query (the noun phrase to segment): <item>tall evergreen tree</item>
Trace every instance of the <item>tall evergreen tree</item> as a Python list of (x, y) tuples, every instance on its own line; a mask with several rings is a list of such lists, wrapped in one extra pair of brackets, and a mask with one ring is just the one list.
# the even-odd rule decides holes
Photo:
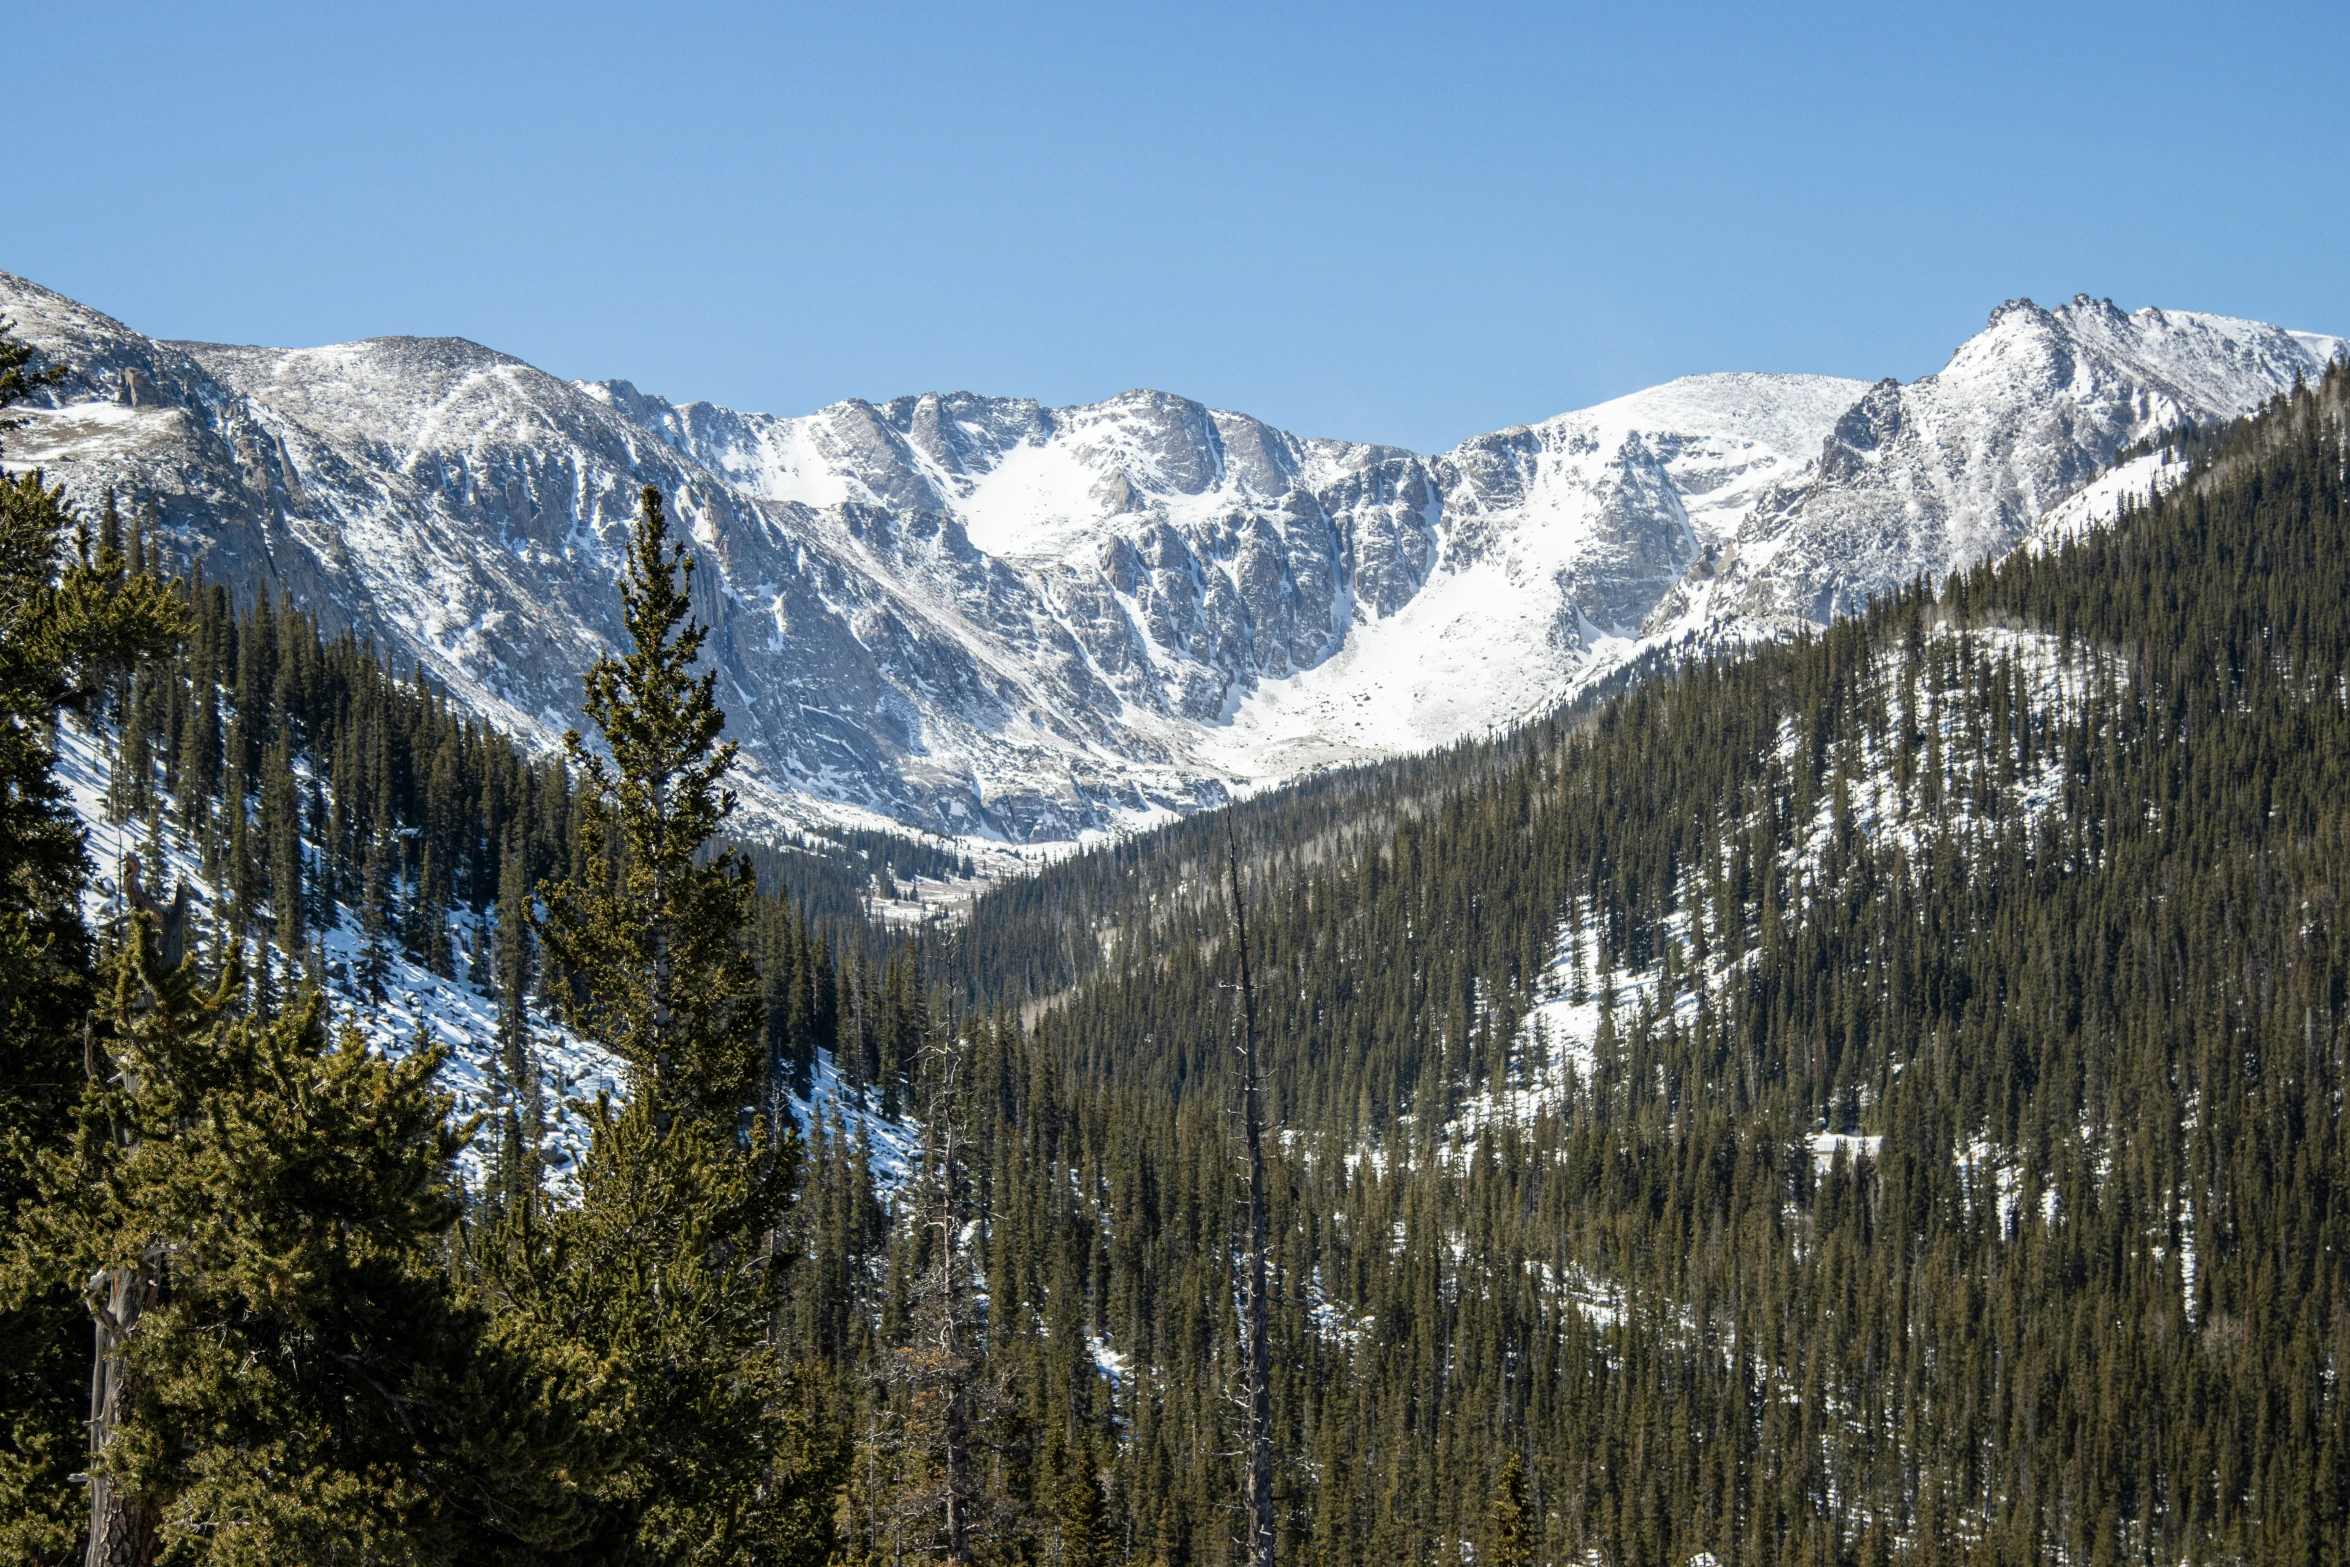
[[(60, 1560), (80, 1532), (65, 1474), (79, 1465), (86, 1403), (88, 1319), (78, 1294), (82, 1275), (63, 1276), (26, 1247), (24, 1215), (39, 1198), (42, 1163), (67, 1145), (84, 1070), (83, 1024), (93, 1000), (92, 949), (81, 909), (90, 869), (67, 797), (55, 774), (60, 716), (88, 712), (120, 674), (165, 651), (185, 627), (184, 605), (172, 590), (104, 549), (87, 555), (64, 548), (76, 522), (61, 492), (33, 472), (0, 476), (0, 1211), (9, 1218), (0, 1245), (0, 1550), (29, 1561)], [(32, 368), (32, 351), (0, 325), (0, 409), (55, 379), (62, 367)]]
[(530, 897), (519, 842), (511, 842), (502, 858), (494, 938), (494, 979), (499, 1021), (499, 1060), (504, 1100), (496, 1174), (499, 1199), (509, 1219), (528, 1222), (538, 1201), (542, 1174), (539, 1151), (545, 1132), (545, 1105), (529, 1027), (528, 996), (533, 977)]
[(362, 945), (358, 965), (362, 994), (379, 1004), (385, 997), (391, 962), (390, 936), (395, 922), (393, 907), (390, 831), (381, 818), (365, 835), (366, 844), (360, 888), (361, 905), (359, 912)]
[(259, 830), (269, 890), (270, 926), (273, 941), (283, 954), (292, 957), (304, 951), (306, 932), (305, 861), (301, 815), (291, 735), (281, 726), (265, 754)]
[(1536, 1536), (1529, 1514), (1525, 1466), (1521, 1455), (1513, 1449), (1507, 1456), (1493, 1492), (1490, 1527), (1486, 1549), (1478, 1560), (1491, 1562), (1494, 1567), (1534, 1567)]
[(633, 1092), (624, 1107), (598, 1106), (578, 1204), (555, 1215), (544, 1240), (511, 1266), (518, 1305), (575, 1335), (610, 1368), (630, 1410), (625, 1462), (604, 1489), (597, 1553), (613, 1562), (821, 1561), (830, 1550), (829, 1458), (809, 1411), (810, 1383), (796, 1379), (772, 1338), (788, 1260), (779, 1243), (799, 1169), (797, 1138), (770, 1139), (745, 1124), (764, 1061), (758, 983), (744, 944), (751, 933), (749, 872), (730, 854), (704, 852), (736, 802), (718, 783), (733, 758), (710, 676), (692, 673), (705, 632), (689, 615), (690, 555), (670, 539), (658, 492), (646, 488), (620, 583), (631, 648), (588, 673), (584, 705), (607, 749), (594, 753), (576, 732), (567, 741), (590, 808), (582, 875), (542, 886), (547, 951), (568, 973), (567, 1011), (580, 1028), (631, 1064)]
[(648, 485), (627, 555), (621, 588), (629, 651), (600, 658), (586, 676), (583, 708), (604, 742), (599, 753), (575, 731), (565, 737), (586, 806), (590, 863), (611, 862), (614, 874), (543, 886), (547, 948), (582, 987), (569, 1013), (582, 1031), (610, 1047), (632, 1066), (637, 1093), (663, 1127), (680, 1113), (732, 1132), (738, 1116), (756, 1101), (764, 1058), (759, 988), (744, 940), (751, 928), (752, 875), (734, 851), (703, 852), (736, 809), (736, 796), (719, 783), (736, 758), (715, 695), (715, 671), (693, 672), (707, 631), (690, 617), (691, 554), (669, 534), (660, 494)]

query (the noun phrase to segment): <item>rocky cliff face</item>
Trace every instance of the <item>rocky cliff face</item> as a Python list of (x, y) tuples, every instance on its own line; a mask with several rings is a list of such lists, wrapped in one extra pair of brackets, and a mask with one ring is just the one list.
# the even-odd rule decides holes
[(2237, 417), (2326, 364), (2343, 341), (2231, 318), (2147, 309), (2126, 315), (2109, 301), (2078, 296), (2052, 312), (2023, 299), (2003, 304), (1942, 371), (1907, 386), (1881, 381), (1835, 422), (1814, 463), (1761, 499), (1725, 547), (1715, 576), (1691, 580), (1660, 600), (1643, 625), (1651, 636), (1734, 640), (1821, 623), (1919, 575), (1934, 576), (2011, 548), (2043, 517), (2098, 478), (2120, 449), (2180, 423)]
[(1706, 375), (1465, 443), (1439, 457), (1294, 434), (1152, 390), (1072, 409), (964, 393), (842, 403), (796, 419), (662, 400), (621, 381), (570, 384), (463, 340), (395, 338), (298, 351), (156, 341), (38, 286), (0, 273), (0, 314), (70, 376), (5, 444), (10, 467), (39, 465), (88, 505), (109, 489), (156, 509), (170, 545), (213, 577), (292, 596), (419, 663), (501, 725), (544, 744), (575, 718), (580, 671), (619, 636), (616, 553), (643, 483), (663, 489), (706, 566), (695, 585), (754, 801), (787, 819), (871, 810), (936, 830), (1032, 842), (1213, 803), (1234, 786), (1442, 742), (1537, 713), (1644, 645), (1774, 635), (2007, 544), (2096, 475), (2117, 447), (2179, 420), (2235, 415), (2320, 364), (2336, 345), (2249, 323), (2076, 302), (2055, 312), (2011, 304), (1939, 374), (1906, 388), (1804, 376)]
[[(614, 381), (587, 390), (738, 490), (775, 502), (936, 519), (1030, 587), (1134, 732), (1183, 765), (1236, 781), (1439, 743), (1541, 710), (1634, 633), (1641, 619), (1709, 544), (1728, 537), (1769, 484), (1797, 473), (1862, 384), (1818, 377), (1720, 376), (1693, 379), (1532, 426), (1479, 437), (1442, 456), (1289, 435), (1253, 419), (1147, 390), (1067, 410), (963, 394), (837, 405), (797, 420), (668, 403)], [(980, 624), (996, 645), (1018, 644), (1028, 627)], [(937, 577), (921, 586), (933, 601), (957, 596), (957, 582)]]

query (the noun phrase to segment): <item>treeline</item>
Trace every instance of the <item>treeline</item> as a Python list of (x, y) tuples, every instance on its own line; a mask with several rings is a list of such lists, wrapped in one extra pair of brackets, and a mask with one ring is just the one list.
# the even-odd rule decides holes
[[(228, 945), (171, 964), (168, 910), (92, 934), (41, 734), (45, 714), (135, 688), (189, 625), (99, 545), (85, 561), (37, 481), (8, 494), (49, 533), (9, 608), (53, 627), (8, 656), (11, 853), (50, 869), (8, 882), (11, 1251), (0, 1363), (13, 1435), (0, 1476), (21, 1555), (62, 1560), (93, 1516), (126, 1546), (210, 1559), (967, 1562), (1205, 1567), (1241, 1556), (1237, 936), (1215, 870), (1240, 860), (1271, 1113), (1268, 1249), (1278, 1555), (1312, 1563), (2295, 1562), (2349, 1560), (2350, 930), (2350, 368), (2210, 441), (2188, 485), (2081, 542), (1910, 588), (1814, 638), (1702, 663), (1490, 743), (1340, 776), (1101, 851), (984, 897), (968, 926), (879, 954), (774, 927), (749, 857), (724, 852), (723, 731), (686, 609), (688, 565), (649, 494), (625, 579), (640, 637), (587, 686), (602, 749), (568, 757), (569, 835), (526, 924), (565, 1017), (630, 1063), (628, 1102), (600, 1107), (576, 1194), (551, 1201), (508, 1131), (491, 1192), (463, 1199), (429, 1052), (395, 1066), (329, 1038), (313, 1009), (257, 1010)], [(903, 1120), (787, 1127), (776, 1095), (821, 1047)], [(102, 1312), (97, 1456), (82, 1456), (93, 1302)]]
[[(188, 844), (219, 901), (197, 919), (200, 932), (246, 948), (249, 980), (266, 1011), (299, 983), (334, 984), (380, 1000), (391, 953), (400, 952), (435, 973), (498, 988), (500, 921), (544, 881), (587, 874), (586, 802), (563, 758), (530, 756), (418, 675), (400, 679), (354, 635), (324, 636), (311, 613), (262, 593), (240, 609), (225, 585), (199, 577), (187, 586), (187, 634), (172, 653), (106, 676), (91, 711), (108, 747), (107, 811), (161, 867), (166, 837)], [(969, 862), (935, 845), (876, 831), (845, 829), (838, 838), (733, 847), (758, 876), (751, 944), (769, 994), (773, 1049), (802, 1093), (819, 1051), (834, 1051), (853, 1084), (896, 1083), (912, 1053), (903, 1021), (915, 950), (867, 917), (867, 899), (899, 876), (954, 877)], [(124, 520), (109, 504), (87, 544), (142, 575), (150, 552), (143, 519)], [(329, 970), (316, 937), (347, 922), (364, 938), (356, 974)], [(512, 959), (540, 999), (559, 1009), (567, 976), (528, 953)]]
[[(2083, 543), (1911, 589), (1807, 641), (1695, 666), (1585, 715), (1431, 761), (1409, 792), (1377, 778), (1331, 780), (1234, 822), (1259, 877), (1250, 914), (1282, 1141), (1274, 1222), (1284, 1555), (1319, 1562), (1612, 1559), (1617, 1561), (2342, 1561), (2350, 1547), (2350, 1335), (2346, 866), (2350, 866), (2350, 517), (2345, 514), (2345, 371), (2210, 442), (2193, 483)], [(1231, 930), (1210, 881), (1216, 822), (1133, 841), (981, 902), (955, 993), (1025, 1003), (1032, 1025), (983, 1028), (969, 1117), (989, 1345), (1029, 1410), (1019, 1452), (1099, 1452), (1121, 1560), (1227, 1560), (1235, 1523)], [(1591, 1000), (1601, 1021), (1566, 1059), (1540, 1050), (1527, 1013), (1554, 999)], [(1070, 1299), (1129, 1372), (1107, 1381), (1073, 1364)], [(1004, 1455), (1006, 1507), (1044, 1506), (1044, 1465)], [(886, 1447), (898, 1390), (879, 1390), (866, 1444)], [(904, 1319), (889, 1285), (865, 1309), (877, 1325)], [(887, 1512), (875, 1510), (866, 1548), (888, 1555)]]

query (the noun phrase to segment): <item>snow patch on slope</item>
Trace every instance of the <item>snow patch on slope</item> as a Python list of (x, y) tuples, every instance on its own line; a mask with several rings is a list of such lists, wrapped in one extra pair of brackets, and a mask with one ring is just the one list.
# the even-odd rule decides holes
[[(395, 943), (387, 943), (383, 1001), (368, 998), (359, 979), (366, 944), (355, 912), (338, 904), (335, 926), (309, 938), (323, 950), (329, 1029), (352, 1028), (373, 1050), (397, 1060), (430, 1042), (448, 1051), (438, 1084), (454, 1098), (453, 1121), (486, 1118), (457, 1158), (460, 1176), (476, 1192), (489, 1182), (498, 1119), (509, 1099), (499, 1064), (499, 1003), (469, 975), (443, 976), (414, 961)], [(59, 726), (57, 775), (83, 828), (87, 850), (99, 871), (85, 897), (85, 915), (95, 927), (117, 922), (125, 913), (119, 890), (128, 856), (141, 859), (143, 886), (161, 900), (183, 883), (191, 892), (191, 943), (209, 955), (215, 950), (221, 893), (202, 876), (200, 855), (179, 828), (169, 795), (160, 795), (155, 845), (147, 841), (144, 825), (109, 821), (107, 809), (111, 764), (106, 736), (69, 719)], [(628, 1070), (618, 1058), (533, 1005), (527, 1009), (532, 1058), (548, 1126), (540, 1151), (550, 1186), (559, 1194), (572, 1193), (594, 1132), (589, 1111), (599, 1097), (626, 1099)], [(876, 1186), (886, 1193), (901, 1184), (912, 1164), (919, 1128), (909, 1119), (884, 1119), (872, 1091), (846, 1086), (827, 1052), (820, 1052), (808, 1094), (787, 1096), (796, 1124), (805, 1132), (820, 1112), (829, 1125), (867, 1143)], [(450, 916), (451, 947), (461, 971), (481, 920), (469, 910)], [(263, 946), (252, 957), (271, 964), (281, 995), (290, 994), (301, 981), (281, 955)]]
[(2193, 467), (2175, 448), (2168, 447), (2134, 457), (2113, 467), (2043, 516), (2033, 527), (2027, 542), (2032, 549), (2047, 550), (2111, 524), (2126, 507), (2144, 506), (2162, 492), (2178, 487)]

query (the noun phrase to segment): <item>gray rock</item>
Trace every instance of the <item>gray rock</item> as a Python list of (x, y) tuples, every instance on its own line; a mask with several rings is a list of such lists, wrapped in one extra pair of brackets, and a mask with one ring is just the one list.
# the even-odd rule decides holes
[(1440, 742), (1538, 712), (1641, 647), (1777, 635), (2009, 544), (2130, 441), (2174, 421), (2243, 412), (2333, 350), (2265, 326), (2077, 302), (2053, 312), (2013, 303), (1939, 375), (1908, 387), (1797, 376), (1701, 376), (1469, 442), (1439, 456), (1297, 435), (1155, 390), (1070, 409), (962, 392), (839, 404), (796, 419), (669, 401), (622, 381), (571, 384), (463, 339), (394, 338), (300, 350), (157, 342), (38, 286), (0, 273), (0, 309), (47, 358), (73, 367), (4, 452), (10, 467), (42, 466), (87, 505), (109, 488), (159, 507), (168, 551), (246, 594), (264, 587), (380, 644), (528, 743), (547, 747), (577, 716), (581, 671), (622, 636), (614, 576), (641, 485), (659, 487), (696, 552), (695, 595), (753, 801), (790, 820), (868, 810), (941, 831), (1039, 841), (1225, 799), (1234, 784)]

